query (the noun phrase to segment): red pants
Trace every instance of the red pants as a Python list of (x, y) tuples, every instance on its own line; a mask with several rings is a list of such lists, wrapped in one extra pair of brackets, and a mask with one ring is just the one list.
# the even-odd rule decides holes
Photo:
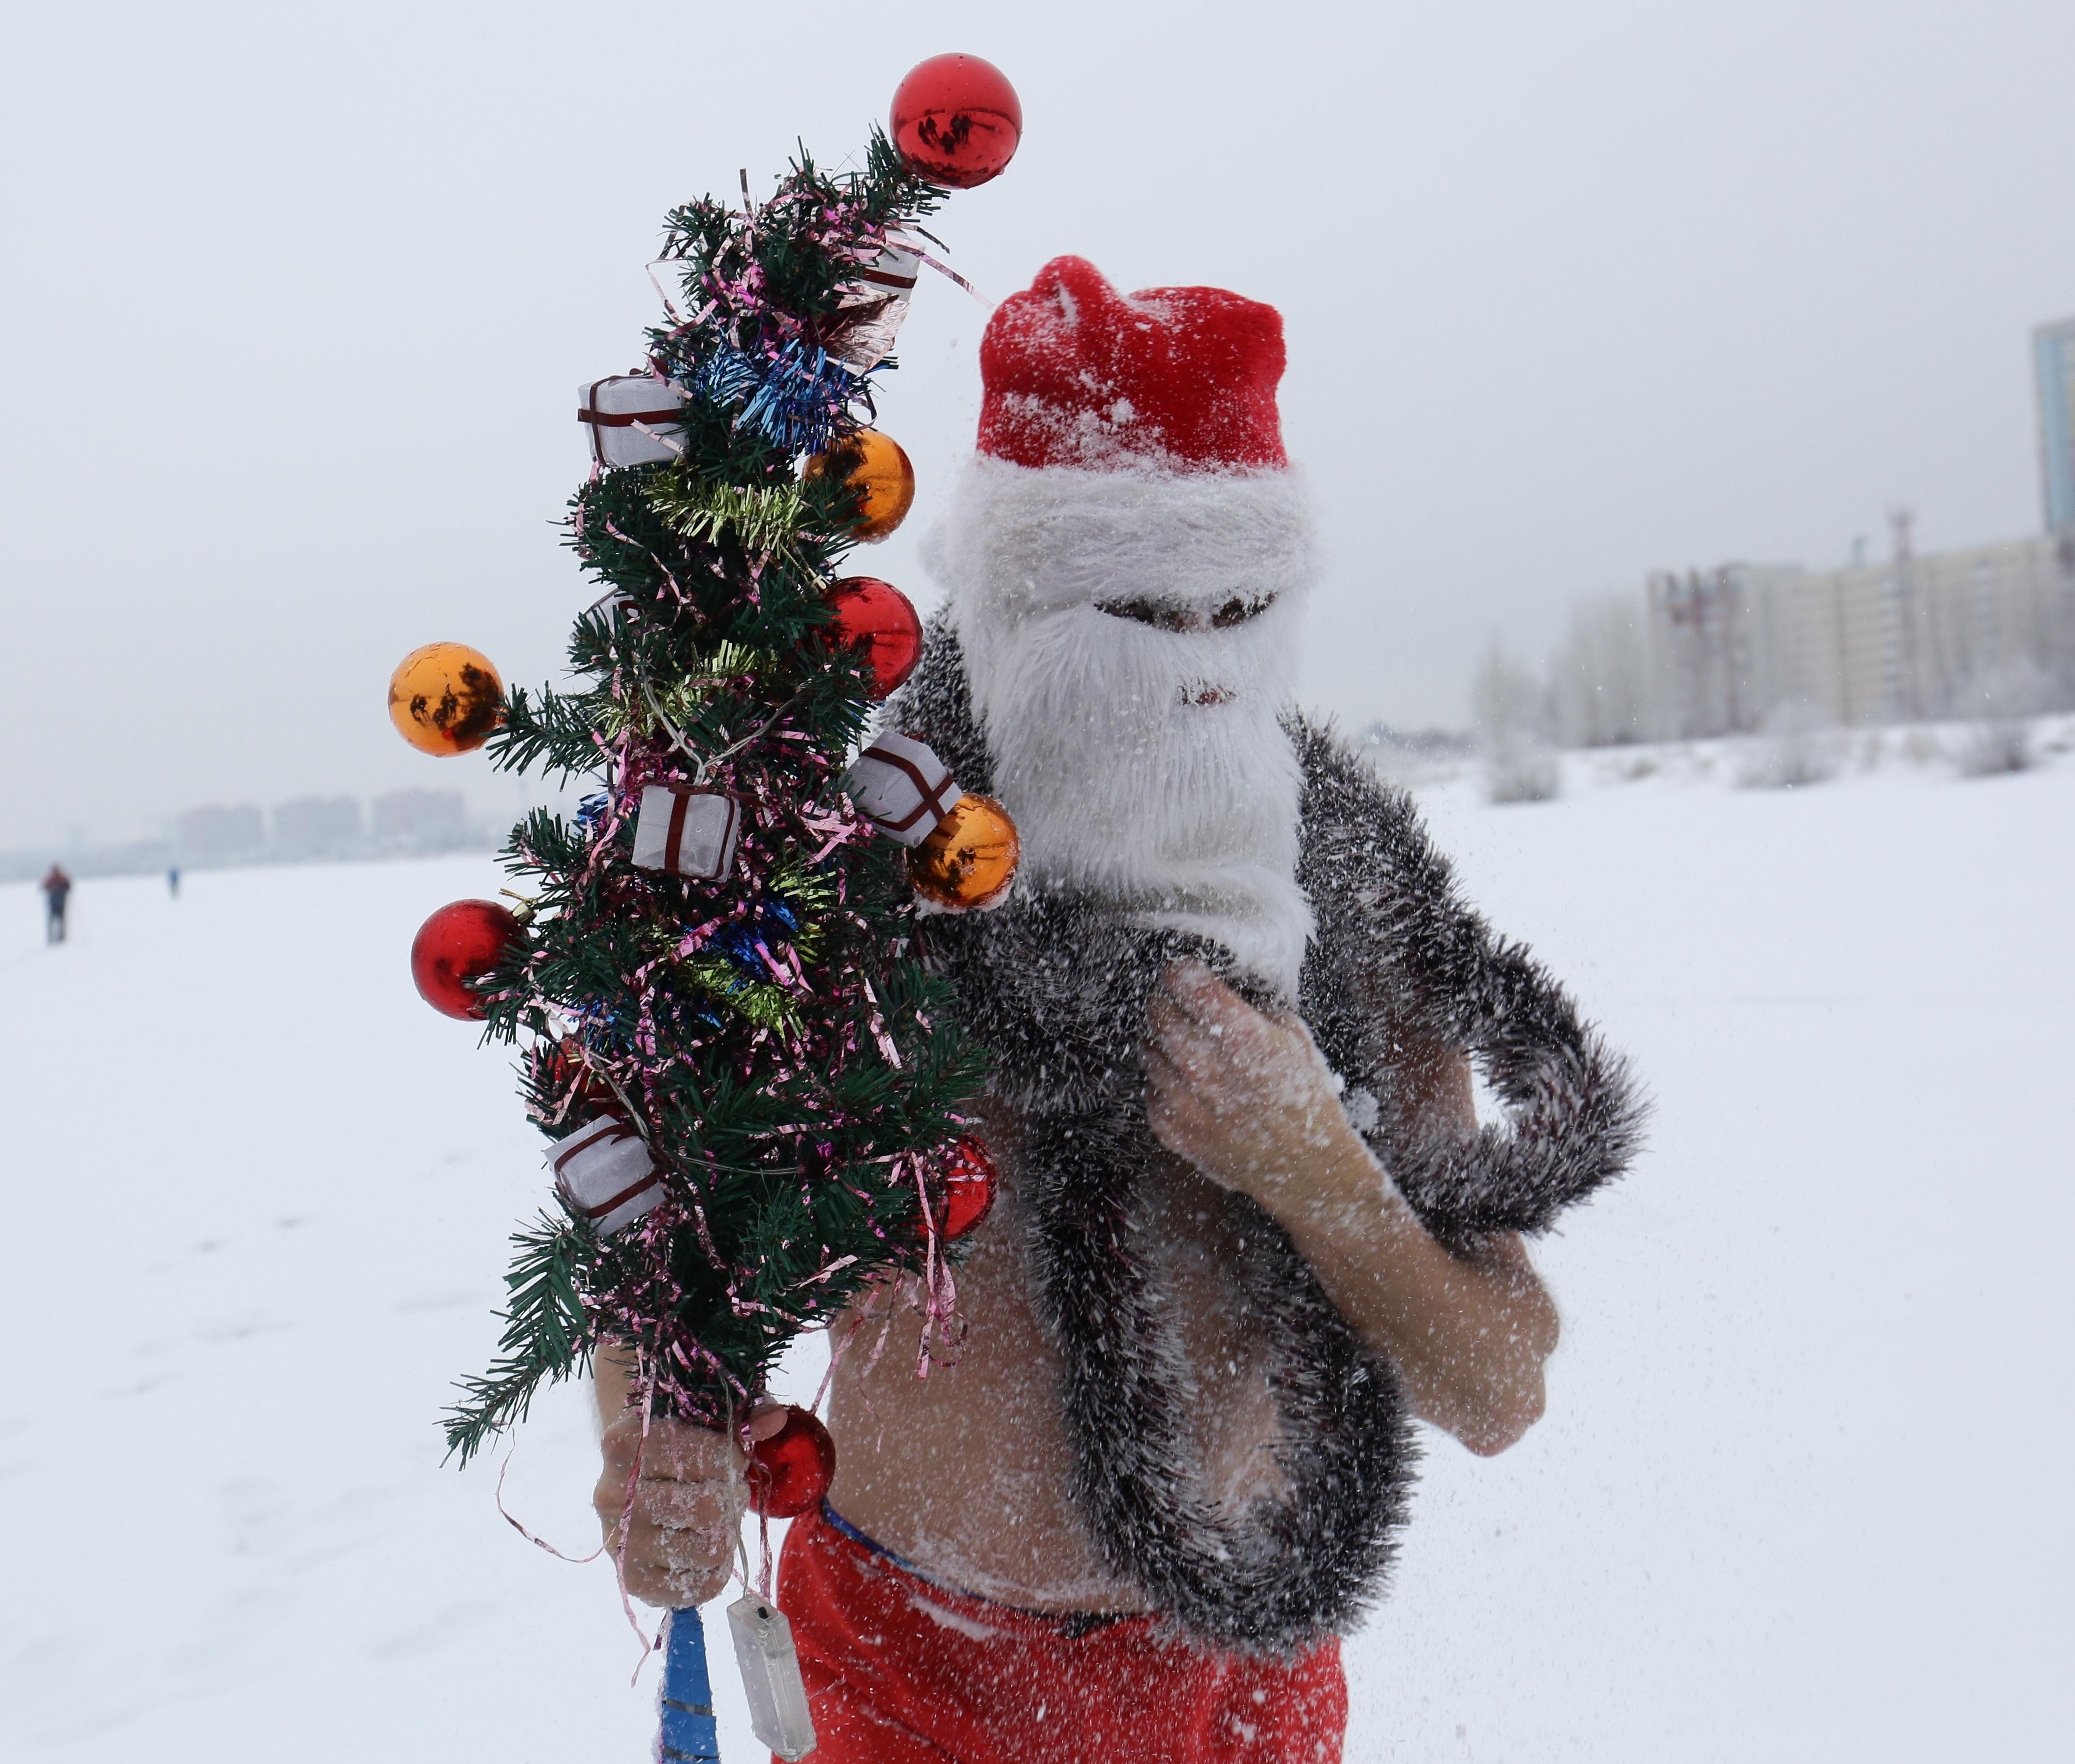
[(819, 1741), (812, 1764), (1335, 1764), (1340, 1760), (1348, 1704), (1337, 1642), (1326, 1642), (1293, 1662), (1211, 1654), (1156, 1638), (1152, 1618), (1075, 1622), (1040, 1617), (930, 1584), (812, 1513), (793, 1522), (779, 1565), (779, 1602), (791, 1621)]

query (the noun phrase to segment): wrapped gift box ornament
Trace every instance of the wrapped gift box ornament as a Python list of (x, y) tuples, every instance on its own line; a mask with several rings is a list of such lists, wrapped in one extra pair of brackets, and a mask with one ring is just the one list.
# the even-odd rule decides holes
[(918, 846), (934, 831), (962, 796), (947, 767), (926, 744), (910, 736), (884, 733), (865, 749), (845, 776), (844, 786), (859, 812), (890, 837), (907, 847)]
[(587, 426), (594, 462), (603, 467), (615, 468), (669, 461), (681, 455), (683, 448), (673, 438), (655, 432), (677, 423), (685, 396), (676, 386), (650, 375), (612, 376), (580, 386), (578, 421)]
[(739, 805), (724, 793), (682, 785), (652, 785), (644, 789), (637, 811), (632, 860), (636, 866), (666, 872), (694, 880), (712, 881), (725, 880), (731, 868), (740, 825)]
[(907, 311), (921, 266), (920, 255), (888, 243), (843, 292), (825, 343), (827, 354), (859, 375), (868, 371), (892, 351)]
[(602, 1236), (615, 1232), (652, 1211), (664, 1199), (665, 1189), (647, 1145), (632, 1127), (615, 1117), (600, 1115), (549, 1149), (547, 1157), (558, 1190), (569, 1210), (590, 1222)]

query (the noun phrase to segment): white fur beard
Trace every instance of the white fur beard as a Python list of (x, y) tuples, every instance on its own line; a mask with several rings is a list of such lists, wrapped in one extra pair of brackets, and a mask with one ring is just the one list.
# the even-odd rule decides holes
[[(933, 536), (933, 561), (951, 589), (951, 616), (963, 650), (975, 714), (994, 763), (996, 789), (1017, 822), (1023, 845), (1019, 886), (1108, 899), (1145, 924), (1199, 934), (1223, 945), (1242, 967), (1293, 1002), (1313, 919), (1296, 879), (1302, 770), (1281, 718), (1294, 685), (1298, 633), (1312, 568), (1299, 493), (1284, 478), (1145, 478), (1057, 468), (1038, 471), (984, 461), (961, 491), (951, 528)], [(1237, 595), (1255, 600), (1273, 594), (1271, 606), (1235, 625), (1176, 631), (1098, 611), (1093, 599), (1144, 597), (1211, 611)]]

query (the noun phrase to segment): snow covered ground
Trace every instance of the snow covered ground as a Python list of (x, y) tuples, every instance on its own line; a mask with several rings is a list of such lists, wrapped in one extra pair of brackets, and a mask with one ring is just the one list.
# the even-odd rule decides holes
[[(1794, 792), (1729, 789), (1729, 756), (1573, 760), (1564, 800), (1493, 810), (1463, 777), (1422, 793), (1474, 896), (1564, 973), (1648, 1076), (1659, 1111), (1646, 1163), (1540, 1253), (1567, 1316), (1547, 1418), (1517, 1450), (1488, 1463), (1435, 1439), (1394, 1599), (1352, 1646), (1352, 1759), (1401, 1761), (2027, 1760), (2065, 1757), (2075, 1716), (2069, 1348), (2075, 1328), (2066, 1095), (2075, 1054), (2075, 762), (1982, 781), (1901, 760)], [(0, 888), (0, 1071), (6, 1074), (6, 1269), (0, 1285), (0, 1758), (227, 1763), (644, 1758), (652, 1680), (626, 1688), (637, 1654), (603, 1563), (569, 1567), (527, 1545), (497, 1516), (495, 1462), (463, 1475), (441, 1467), (435, 1422), (451, 1377), (484, 1361), (508, 1227), (544, 1188), (504, 1062), (414, 998), (404, 959), (414, 927), (433, 905), (497, 886), (487, 861), (195, 874), (176, 904), (148, 880), (82, 886), (70, 945), (46, 951), (32, 891)], [(590, 1548), (593, 1449), (582, 1393), (561, 1391), (520, 1435), (504, 1491), (512, 1511), (574, 1554)], [(758, 1758), (724, 1665), (723, 1749), (734, 1764)]]

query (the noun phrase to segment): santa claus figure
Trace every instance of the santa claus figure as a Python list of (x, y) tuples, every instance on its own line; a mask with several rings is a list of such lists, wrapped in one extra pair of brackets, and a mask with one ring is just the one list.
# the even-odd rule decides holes
[[(999, 797), (1019, 826), (1024, 855), (1013, 893), (992, 911), (928, 917), (921, 935), (996, 1062), (982, 1131), (1001, 1169), (1002, 1196), (959, 1275), (963, 1341), (921, 1381), (905, 1356), (872, 1352), (886, 1318), (854, 1319), (831, 1394), (839, 1466), (826, 1509), (794, 1522), (780, 1576), (828, 1763), (1336, 1759), (1346, 1713), (1337, 1643), (1381, 1593), (1412, 1474), (1414, 1416), (1484, 1453), (1504, 1449), (1537, 1418), (1556, 1323), (1522, 1240), (1622, 1170), (1636, 1147), (1639, 1111), (1629, 1079), (1545, 971), (1465, 908), (1409, 804), (1292, 706), (1298, 629), (1319, 564), (1303, 486), (1285, 457), (1275, 399), (1285, 353), (1274, 309), (1217, 288), (1116, 292), (1088, 263), (1061, 258), (987, 328), (979, 446), (930, 547), (947, 598), (917, 677), (889, 706), (889, 727), (926, 741), (966, 789)], [(648, 1446), (626, 1570), (637, 1594), (680, 1605), (717, 1592), (730, 1545), (727, 1441), (676, 1428)], [(599, 1510), (618, 1526), (636, 1440), (609, 1364), (600, 1372), (608, 1459)], [(1481, 1125), (1470, 1096), (1474, 1061), (1498, 1106)]]

